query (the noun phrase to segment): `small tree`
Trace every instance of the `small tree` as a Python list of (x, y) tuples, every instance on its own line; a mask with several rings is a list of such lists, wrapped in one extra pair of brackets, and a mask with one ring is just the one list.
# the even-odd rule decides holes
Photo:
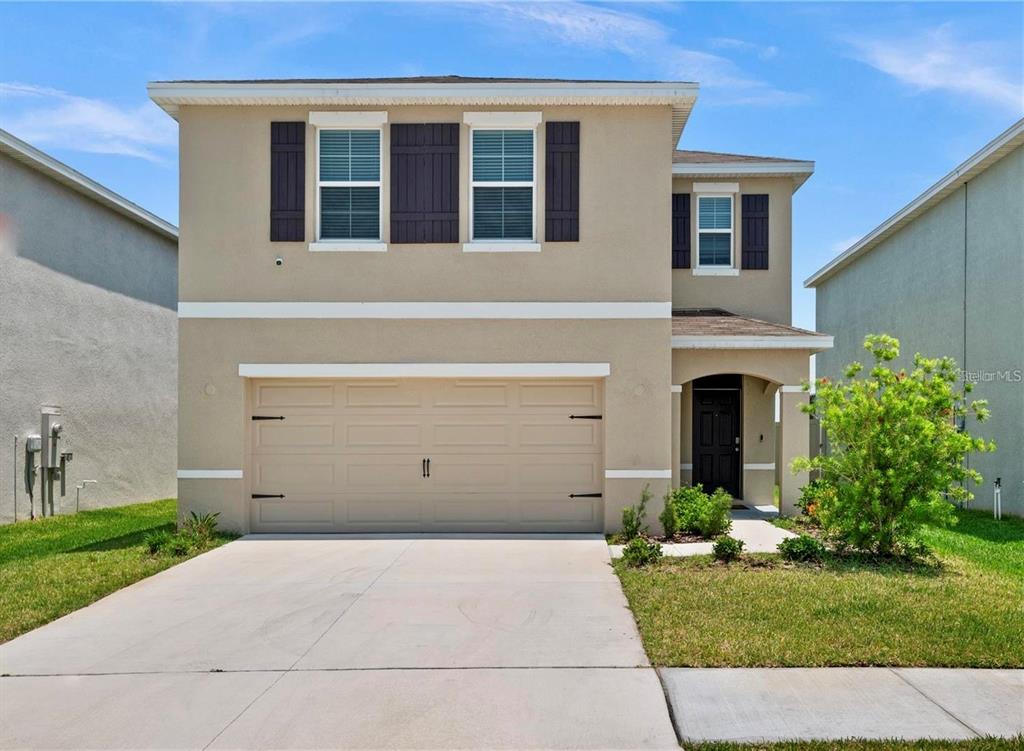
[(995, 446), (958, 428), (969, 412), (983, 422), (989, 415), (985, 401), (966, 402), (971, 383), (958, 390), (957, 363), (951, 358), (928, 359), (916, 353), (912, 371), (896, 370), (886, 364), (899, 356), (899, 340), (887, 335), (868, 335), (863, 345), (874, 357), (874, 365), (866, 377), (859, 377), (864, 367), (855, 361), (845, 371), (846, 380), (818, 379), (815, 400), (803, 408), (806, 413), (817, 416), (829, 440), (829, 452), (810, 459), (802, 457), (793, 461), (793, 471), (817, 470), (836, 493), (821, 494), (816, 513), (827, 533), (857, 549), (887, 555), (901, 552), (917, 542), (917, 534), (922, 524), (949, 525), (955, 521), (950, 500), (965, 502), (974, 498), (965, 483), (982, 481), (979, 473), (965, 466), (965, 458), (972, 452), (995, 451)]

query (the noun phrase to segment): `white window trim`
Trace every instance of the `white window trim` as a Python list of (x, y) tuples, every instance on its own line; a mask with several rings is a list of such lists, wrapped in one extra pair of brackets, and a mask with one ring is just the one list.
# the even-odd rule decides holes
[[(462, 246), (463, 252), (540, 252), (540, 245), (538, 239), (538, 193), (537, 184), (538, 162), (538, 145), (537, 130), (541, 120), (541, 112), (492, 112), (476, 113), (466, 112), (463, 121), (470, 125), (469, 150), (469, 227), (470, 241)], [(478, 130), (531, 130), (533, 139), (532, 181), (474, 181), (473, 176), (473, 133)], [(488, 238), (479, 240), (475, 238), (474, 210), (473, 201), (475, 187), (531, 187), (532, 222), (530, 238), (504, 240)]]
[[(383, 252), (388, 249), (383, 240), (384, 196), (383, 187), (384, 161), (384, 125), (387, 121), (387, 112), (311, 112), (309, 122), (316, 126), (315, 137), (315, 164), (316, 176), (315, 199), (315, 241), (308, 245), (309, 251), (362, 252)], [(378, 181), (320, 181), (320, 134), (322, 130), (375, 130), (379, 132), (379, 162)], [(321, 239), (321, 187), (376, 187), (378, 191), (378, 238), (342, 239)]]
[[(738, 270), (735, 266), (735, 199), (734, 194), (723, 192), (719, 193), (702, 193), (697, 195), (696, 218), (696, 262), (693, 268), (693, 275), (718, 275), (729, 276), (738, 275)], [(730, 203), (730, 229), (700, 229), (700, 201), (706, 198), (728, 198)], [(701, 264), (700, 253), (700, 237), (702, 233), (707, 234), (729, 234), (729, 243), (730, 259), (728, 265), (711, 264), (705, 265)]]

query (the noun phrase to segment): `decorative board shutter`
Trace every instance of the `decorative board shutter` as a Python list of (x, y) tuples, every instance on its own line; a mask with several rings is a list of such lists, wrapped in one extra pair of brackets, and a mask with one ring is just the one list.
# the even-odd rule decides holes
[(742, 195), (742, 269), (769, 269), (769, 220), (768, 216), (769, 198), (767, 194)]
[(270, 241), (303, 241), (305, 222), (304, 206), (305, 202), (305, 144), (306, 122), (271, 122), (270, 218)]
[(690, 198), (690, 194), (672, 194), (672, 268), (684, 269), (691, 267)]
[(546, 122), (545, 224), (545, 240), (549, 242), (579, 241), (579, 166), (580, 122)]
[(458, 241), (459, 215), (459, 123), (437, 123), (433, 124), (392, 124), (390, 151), (390, 243), (453, 243)]

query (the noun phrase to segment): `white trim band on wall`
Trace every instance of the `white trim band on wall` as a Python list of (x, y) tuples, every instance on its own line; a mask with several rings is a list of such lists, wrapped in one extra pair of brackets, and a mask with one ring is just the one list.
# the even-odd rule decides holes
[(682, 391), (682, 385), (680, 384), (673, 384), (670, 388), (671, 393), (681, 393)]
[(229, 319), (394, 319), (398, 320), (421, 319), (565, 319), (662, 319), (671, 317), (671, 302), (178, 302), (178, 318)]
[(177, 469), (177, 479), (241, 479), (244, 472), (240, 469)]
[(778, 388), (781, 393), (800, 393), (806, 391), (802, 385), (783, 385)]
[(775, 463), (748, 463), (743, 465), (743, 468), (745, 471), (750, 470), (769, 470), (774, 471), (776, 467), (775, 468)]
[(683, 471), (692, 471), (693, 469), (693, 464), (691, 463), (681, 463), (680, 466), (680, 470)]
[(664, 470), (654, 469), (609, 469), (605, 471), (605, 479), (671, 479), (672, 470), (668, 469)]
[(238, 366), (239, 376), (254, 378), (503, 378), (547, 378), (558, 377), (581, 378), (597, 378), (610, 376), (610, 363), (338, 363), (334, 364), (296, 363), (243, 363)]

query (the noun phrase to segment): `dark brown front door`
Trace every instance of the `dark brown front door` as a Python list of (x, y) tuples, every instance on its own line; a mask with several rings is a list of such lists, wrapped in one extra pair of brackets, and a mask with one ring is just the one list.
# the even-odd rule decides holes
[(740, 391), (738, 378), (732, 386), (733, 381), (722, 377), (712, 379), (699, 379), (694, 383), (693, 398), (693, 443), (694, 449), (693, 482), (702, 484), (707, 492), (723, 486), (735, 499), (740, 497), (740, 478), (741, 456), (739, 417), (740, 413)]

